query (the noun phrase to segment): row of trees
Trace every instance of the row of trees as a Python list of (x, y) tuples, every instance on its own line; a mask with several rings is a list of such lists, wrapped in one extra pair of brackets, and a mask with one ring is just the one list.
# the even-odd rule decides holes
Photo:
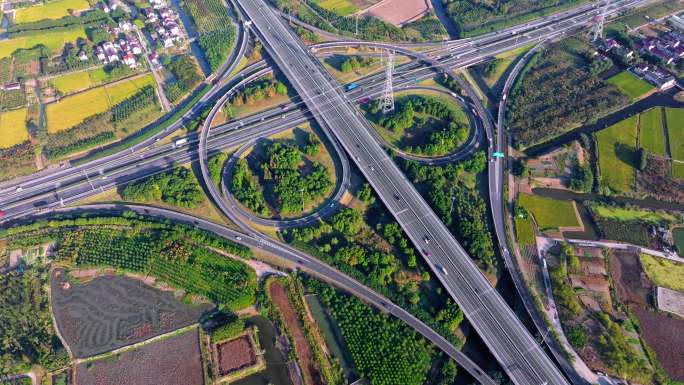
[(79, 16), (71, 16), (71, 15), (56, 19), (47, 19), (31, 22), (10, 25), (6, 30), (14, 37), (16, 37), (36, 33), (50, 29), (61, 28), (78, 25), (86, 26), (111, 20), (107, 14), (103, 10), (95, 9), (80, 14)]
[(44, 153), (48, 159), (59, 159), (81, 151), (85, 151), (98, 145), (108, 143), (116, 139), (116, 124), (121, 124), (127, 121), (133, 114), (149, 107), (156, 105), (157, 101), (154, 86), (145, 86), (137, 92), (119, 103), (106, 112), (89, 117), (78, 125), (53, 135), (47, 135)]

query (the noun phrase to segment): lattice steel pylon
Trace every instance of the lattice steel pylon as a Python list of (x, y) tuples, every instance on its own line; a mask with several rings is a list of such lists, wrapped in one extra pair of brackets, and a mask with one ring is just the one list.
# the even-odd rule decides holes
[(604, 24), (606, 16), (608, 5), (610, 4), (610, 0), (606, 0), (599, 14), (592, 19), (592, 25), (588, 33), (588, 34), (592, 41), (596, 41), (598, 39), (603, 37)]
[(385, 62), (385, 77), (386, 75), (384, 90), (381, 102), (382, 109), (382, 113), (386, 114), (394, 111), (394, 100), (393, 85), (394, 57), (394, 51), (388, 51), (387, 56)]

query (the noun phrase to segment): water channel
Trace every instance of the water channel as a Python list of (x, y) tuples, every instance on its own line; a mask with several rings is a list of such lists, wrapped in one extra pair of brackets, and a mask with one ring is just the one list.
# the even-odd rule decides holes
[(248, 326), (257, 326), (259, 333), (259, 343), (264, 353), (264, 357), (266, 364), (266, 369), (233, 383), (235, 385), (264, 385), (268, 384), (277, 385), (293, 385), (289, 377), (286, 363), (275, 344), (276, 338), (276, 329), (269, 319), (259, 316), (252, 316), (247, 321)]

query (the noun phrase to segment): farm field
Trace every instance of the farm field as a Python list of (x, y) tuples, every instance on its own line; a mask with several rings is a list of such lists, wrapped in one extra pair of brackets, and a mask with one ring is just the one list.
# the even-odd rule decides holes
[(350, 15), (354, 13), (359, 10), (351, 1), (347, 0), (316, 0), (317, 5), (329, 11), (331, 11), (339, 15), (344, 16)]
[(428, 5), (430, 2), (410, 0), (386, 0), (381, 4), (367, 12), (369, 14), (398, 27), (410, 22), (420, 19), (423, 16), (428, 13), (430, 9)]
[(103, 67), (91, 70), (71, 73), (56, 77), (50, 80), (51, 85), (64, 95), (70, 94), (82, 90), (120, 79), (112, 76), (105, 71)]
[(54, 78), (50, 80), (50, 84), (58, 90), (63, 95), (67, 95), (82, 90), (86, 89), (91, 87), (93, 83), (87, 71), (76, 72), (71, 73)]
[(244, 368), (255, 365), (257, 362), (257, 358), (254, 345), (248, 333), (228, 341), (218, 344), (217, 348), (219, 360), (219, 375), (224, 376)]
[[(671, 156), (676, 160), (684, 162), (684, 109), (678, 108), (665, 108)], [(680, 179), (684, 179), (684, 163), (672, 162), (672, 170), (673, 176)]]
[(0, 41), (0, 58), (8, 57), (16, 50), (22, 48), (31, 48), (39, 44), (43, 44), (48, 50), (54, 54), (62, 50), (66, 42), (75, 42), (79, 37), (86, 38), (85, 29), (81, 26), (76, 27), (56, 29), (53, 31), (47, 31), (39, 34), (19, 37)]
[(560, 200), (521, 193), (519, 196), (519, 204), (526, 209), (529, 213), (533, 215), (537, 224), (541, 230), (550, 229), (557, 229), (563, 227), (572, 227), (579, 226), (575, 210), (574, 202)]
[(662, 156), (666, 155), (666, 147), (662, 123), (662, 112), (661, 108), (658, 107), (652, 108), (640, 114), (639, 121), (639, 132), (640, 146), (647, 150), (651, 154)]
[(637, 117), (633, 116), (605, 129), (602, 130), (595, 134), (597, 139), (599, 156), (599, 163), (602, 179), (602, 183), (616, 191), (627, 192), (633, 189), (636, 173), (635, 167), (637, 154), (636, 153)]
[(645, 94), (652, 90), (654, 88), (647, 82), (639, 78), (627, 71), (624, 71), (607, 79), (607, 82), (614, 85), (624, 94), (634, 101), (640, 99)]
[(654, 282), (658, 286), (665, 287), (674, 290), (684, 292), (684, 263), (680, 263), (673, 261), (644, 254), (640, 256), (643, 268), (650, 280)]
[(596, 206), (591, 208), (595, 213), (605, 218), (614, 219), (624, 221), (631, 221), (635, 220), (653, 223), (674, 222), (678, 219), (674, 215), (663, 212), (655, 212), (646, 210), (630, 209), (618, 207)]
[(97, 87), (74, 95), (68, 96), (56, 102), (47, 105), (47, 120), (48, 132), (51, 134), (73, 127), (92, 115), (104, 112), (133, 94), (141, 88), (147, 85), (154, 85), (155, 79), (150, 73), (141, 77), (109, 85)]
[(163, 339), (151, 342), (135, 349), (126, 351), (109, 358), (105, 358), (87, 363), (80, 363), (75, 368), (75, 385), (103, 384), (132, 385), (204, 385), (204, 379), (198, 329), (194, 328), (186, 332)]
[(88, 9), (90, 6), (88, 0), (53, 0), (49, 2), (24, 8), (19, 8), (15, 13), (14, 22), (17, 24), (31, 22), (46, 19), (57, 19), (69, 15), (68, 10), (80, 11)]
[(684, 333), (680, 332), (684, 329), (684, 319), (671, 317), (665, 315), (651, 310), (636, 306), (631, 308), (639, 320), (641, 334), (649, 346), (654, 350), (659, 363), (663, 366), (666, 372), (674, 379), (678, 381), (684, 381), (684, 361), (680, 358), (684, 356)]
[(81, 285), (68, 278), (63, 270), (56, 270), (51, 276), (51, 287), (53, 310), (58, 328), (75, 357), (81, 358), (96, 355), (178, 329), (196, 322), (203, 313), (211, 309), (211, 305), (189, 306), (181, 302), (170, 292), (158, 290), (137, 279), (121, 276), (101, 276)]
[(4, 148), (8, 148), (26, 141), (30, 138), (29, 137), (26, 127), (27, 108), (20, 108), (22, 109), (13, 110), (8, 112), (0, 113), (0, 149)]

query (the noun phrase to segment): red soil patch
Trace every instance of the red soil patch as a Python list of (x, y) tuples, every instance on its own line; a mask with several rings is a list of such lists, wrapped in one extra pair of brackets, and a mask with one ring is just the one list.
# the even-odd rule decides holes
[(298, 316), (289, 300), (284, 287), (279, 282), (273, 282), (269, 287), (269, 294), (273, 302), (282, 314), (285, 326), (293, 338), (297, 356), (301, 364), (304, 380), (306, 384), (322, 385), (324, 384), (310, 348), (301, 326)]
[(222, 343), (217, 346), (219, 361), (219, 372), (222, 377), (233, 372), (256, 364), (257, 359), (254, 347), (248, 335), (244, 335), (235, 339)]
[(413, 21), (417, 20), (428, 13), (431, 8), (431, 4), (429, 0), (384, 0), (377, 4), (377, 6), (370, 8), (369, 13), (378, 18), (396, 26), (400, 26)]
[(654, 350), (659, 361), (671, 377), (679, 381), (684, 381), (684, 351), (684, 323), (684, 319), (679, 319), (675, 317), (633, 306), (631, 310), (639, 317), (641, 334), (648, 344)]

